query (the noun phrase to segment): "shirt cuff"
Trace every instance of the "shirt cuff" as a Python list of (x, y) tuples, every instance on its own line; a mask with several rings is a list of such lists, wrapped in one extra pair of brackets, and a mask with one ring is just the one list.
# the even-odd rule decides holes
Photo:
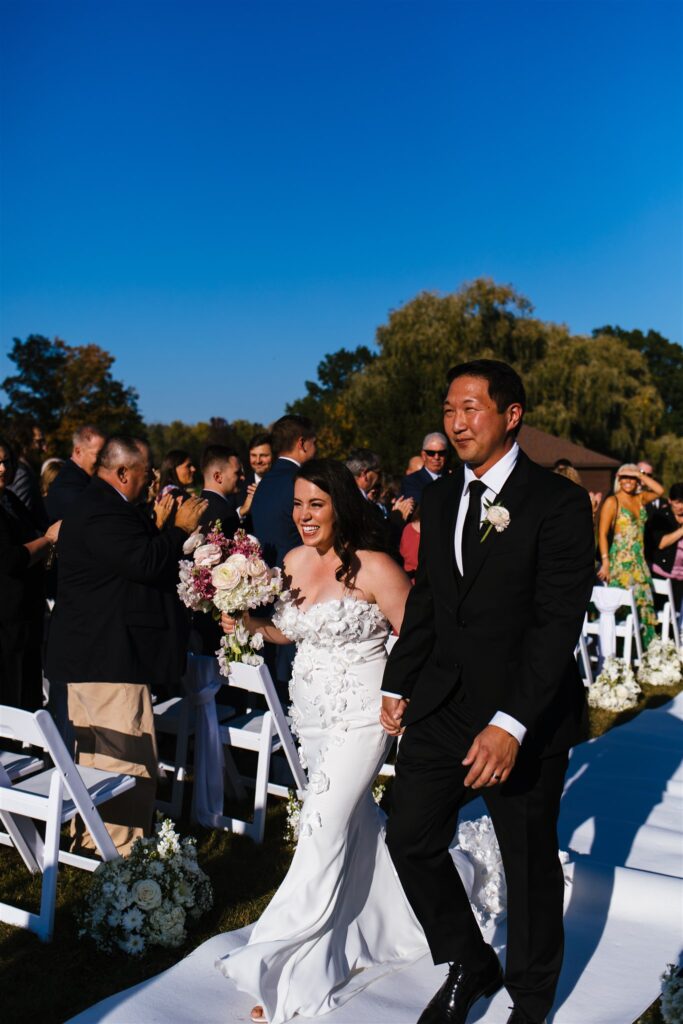
[(499, 711), (494, 715), (489, 724), (503, 729), (515, 738), (521, 746), (527, 732), (527, 728), (513, 717), (503, 712)]
[(381, 695), (401, 700), (405, 699), (401, 694), (395, 693), (388, 691), (382, 690)]

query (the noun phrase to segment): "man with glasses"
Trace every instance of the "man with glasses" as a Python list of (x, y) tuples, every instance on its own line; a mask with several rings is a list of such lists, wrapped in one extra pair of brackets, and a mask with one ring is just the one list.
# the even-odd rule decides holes
[(442, 433), (435, 432), (427, 434), (423, 441), (421, 454), (423, 461), (423, 467), (419, 470), (403, 477), (401, 484), (401, 495), (406, 498), (412, 498), (417, 505), (421, 502), (423, 489), (429, 484), (443, 476), (445, 472), (448, 447), (447, 439)]

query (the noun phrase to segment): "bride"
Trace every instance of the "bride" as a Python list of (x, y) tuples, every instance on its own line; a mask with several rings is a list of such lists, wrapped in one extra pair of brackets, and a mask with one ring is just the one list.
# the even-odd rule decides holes
[[(302, 764), (308, 771), (308, 785), (300, 816), (299, 839), (289, 872), (252, 932), (248, 944), (217, 961), (216, 967), (257, 1000), (251, 1020), (280, 1024), (298, 1014), (312, 1017), (337, 1007), (377, 977), (427, 952), (425, 937), (402, 892), (384, 842), (384, 817), (371, 796), (371, 786), (392, 742), (379, 724), (380, 689), (386, 657), (385, 643), (391, 629), (399, 630), (410, 585), (407, 577), (384, 550), (380, 523), (345, 466), (332, 460), (314, 460), (300, 467), (295, 484), (293, 517), (303, 543), (287, 555), (284, 568), (290, 590), (281, 596), (271, 623), (247, 615), (244, 625), (270, 642), (298, 644), (290, 687), (292, 727), (299, 739)], [(224, 629), (234, 628), (234, 621), (224, 616)]]

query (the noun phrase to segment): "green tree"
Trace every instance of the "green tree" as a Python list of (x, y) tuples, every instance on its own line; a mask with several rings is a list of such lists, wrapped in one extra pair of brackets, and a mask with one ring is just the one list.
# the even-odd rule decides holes
[(645, 358), (653, 381), (664, 403), (665, 410), (661, 425), (662, 431), (683, 436), (683, 346), (670, 341), (657, 332), (651, 329), (645, 334), (639, 330), (627, 331), (618, 326), (607, 326), (595, 329), (592, 333), (594, 337), (602, 335), (619, 338), (631, 348), (641, 353)]
[(651, 374), (646, 356), (620, 337), (603, 335), (592, 338), (571, 335), (566, 327), (536, 319), (531, 302), (511, 287), (480, 278), (447, 295), (425, 292), (389, 314), (388, 321), (377, 329), (378, 355), (337, 378), (320, 370), (350, 365), (345, 350), (327, 357), (319, 369), (319, 385), (307, 384), (307, 395), (289, 408), (310, 415), (332, 441), (326, 454), (343, 455), (352, 445), (363, 445), (378, 450), (386, 467), (401, 472), (408, 456), (416, 452), (425, 433), (440, 428), (440, 409), (448, 367), (480, 356), (500, 359), (514, 366), (525, 380), (529, 396), (528, 423), (623, 459), (642, 455), (646, 443), (657, 435), (665, 408)]
[(286, 406), (286, 412), (306, 416), (314, 423), (317, 432), (319, 451), (329, 457), (344, 458), (349, 449), (360, 442), (356, 438), (358, 426), (346, 403), (346, 395), (352, 380), (373, 363), (377, 356), (366, 346), (362, 345), (353, 350), (341, 349), (334, 353), (326, 355), (317, 368), (318, 382), (305, 381), (307, 395)]
[(115, 358), (97, 345), (72, 346), (58, 338), (53, 341), (39, 335), (31, 335), (24, 342), (15, 337), (9, 357), (17, 368), (17, 373), (6, 378), (0, 387), (8, 395), (8, 406), (3, 410), (5, 422), (9, 427), (30, 420), (36, 420), (45, 431), (50, 449), (65, 455), (69, 453), (72, 433), (77, 426), (90, 422), (95, 423), (105, 432), (139, 433), (143, 428), (136, 391), (115, 379), (110, 371)]
[(645, 446), (645, 457), (652, 463), (655, 477), (660, 480), (668, 490), (673, 483), (683, 483), (683, 437), (672, 434), (666, 434), (660, 437), (648, 441)]

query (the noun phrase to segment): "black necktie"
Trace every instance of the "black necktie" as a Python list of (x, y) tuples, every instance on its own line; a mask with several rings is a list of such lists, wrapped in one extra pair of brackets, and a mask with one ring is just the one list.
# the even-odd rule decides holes
[(480, 526), (482, 497), (488, 486), (481, 481), (475, 480), (469, 484), (468, 492), (469, 496), (469, 503), (464, 523), (462, 537), (461, 558), (463, 566), (463, 576), (465, 576), (475, 561), (480, 542)]

